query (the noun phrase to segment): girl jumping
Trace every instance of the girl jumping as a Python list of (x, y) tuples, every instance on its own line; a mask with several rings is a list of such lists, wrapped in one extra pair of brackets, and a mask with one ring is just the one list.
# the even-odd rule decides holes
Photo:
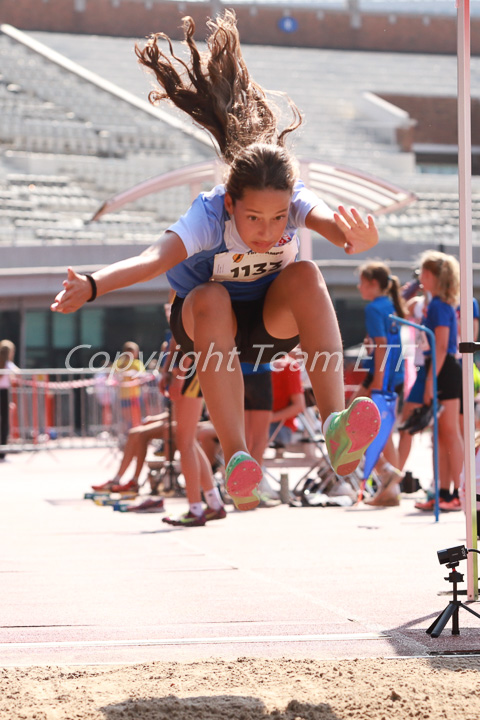
[[(345, 411), (341, 338), (334, 310), (324, 280), (315, 262), (296, 261), (299, 243), (295, 230), (304, 226), (317, 232), (349, 254), (370, 250), (379, 240), (373, 217), (365, 222), (355, 208), (348, 211), (341, 205), (335, 214), (299, 181), (297, 164), (284, 145), (287, 136), (301, 124), (301, 115), (292, 101), (293, 122), (282, 131), (263, 88), (251, 80), (241, 52), (235, 14), (226, 10), (223, 16), (210, 21), (206, 53), (200, 53), (194, 40), (194, 21), (188, 17), (183, 19), (185, 39), (190, 55), (188, 63), (175, 56), (170, 39), (160, 32), (151, 37), (144, 48), (135, 47), (139, 62), (153, 72), (161, 89), (149, 93), (153, 105), (166, 97), (212, 135), (228, 167), (224, 183), (198, 196), (184, 216), (166, 230), (155, 245), (138, 255), (86, 276), (68, 268), (68, 275), (51, 308), (57, 312), (74, 312), (88, 301), (119, 288), (143, 282), (164, 272), (176, 294), (171, 313), (171, 330), (184, 353), (194, 352), (203, 394), (225, 455), (227, 489), (239, 510), (249, 510), (259, 505), (257, 486), (262, 477), (262, 469), (246, 450), (244, 423), (244, 392), (240, 361), (264, 363), (296, 346), (300, 342), (323, 424), (326, 445), (333, 468), (340, 475), (350, 474), (377, 433), (381, 419), (372, 400), (360, 397)], [(159, 48), (161, 38), (168, 42), (169, 55)]]

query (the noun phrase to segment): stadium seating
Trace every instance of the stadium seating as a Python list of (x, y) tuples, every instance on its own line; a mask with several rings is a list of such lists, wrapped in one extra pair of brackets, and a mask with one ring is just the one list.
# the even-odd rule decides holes
[[(185, 210), (190, 198), (189, 189), (178, 187), (142, 199), (115, 214), (104, 216), (99, 224), (88, 226), (90, 218), (103, 201), (109, 196), (153, 176), (205, 158), (213, 158), (215, 153), (186, 132), (167, 124), (7, 36), (0, 33), (0, 246), (20, 244), (148, 243)], [(256, 79), (267, 87), (280, 86), (301, 106), (306, 118), (295, 142), (296, 153), (308, 159), (339, 163), (379, 176), (388, 177), (417, 194), (417, 202), (399, 212), (377, 218), (383, 242), (389, 243), (388, 257), (403, 262), (427, 245), (453, 247), (458, 243), (458, 199), (455, 176), (411, 173), (411, 158), (400, 152), (395, 142), (380, 139), (375, 123), (359, 113), (354, 99), (366, 88), (376, 92), (388, 89), (395, 93), (412, 92), (412, 76), (416, 77), (415, 92), (437, 94), (456, 93), (450, 58), (436, 57), (432, 74), (418, 72), (419, 56), (402, 55), (402, 73), (392, 73), (395, 58), (384, 54), (380, 63), (365, 53), (268, 48), (268, 52), (245, 45), (244, 56)], [(472, 218), (474, 246), (478, 244), (480, 225), (480, 185), (474, 181)], [(117, 81), (131, 73), (130, 84), (138, 77), (138, 66), (129, 58), (127, 66), (115, 58)], [(295, 72), (280, 77), (280, 54), (289, 51), (295, 60)], [(358, 63), (364, 68), (365, 88), (358, 87)], [(308, 92), (314, 83), (322, 92)]]

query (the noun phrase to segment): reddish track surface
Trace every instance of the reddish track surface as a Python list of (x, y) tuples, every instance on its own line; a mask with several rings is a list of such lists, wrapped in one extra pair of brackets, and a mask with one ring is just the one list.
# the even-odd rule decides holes
[[(0, 510), (2, 601), (0, 648), (1, 665), (131, 662), (248, 656), (270, 658), (283, 656), (322, 659), (363, 657), (420, 656), (439, 653), (480, 651), (480, 621), (462, 609), (460, 616), (461, 637), (452, 637), (450, 623), (438, 639), (431, 639), (424, 631), (450, 599), (445, 566), (438, 565), (437, 550), (465, 543), (464, 513), (443, 514), (437, 524), (432, 515), (414, 510), (415, 496), (404, 496), (400, 508), (291, 508), (285, 505), (242, 513), (230, 509), (227, 518), (200, 528), (171, 528), (161, 523), (161, 515), (122, 514), (81, 499), (91, 483), (108, 478), (118, 459), (104, 450), (62, 451), (14, 456), (0, 466), (1, 505)], [(427, 485), (432, 472), (427, 438), (416, 442), (412, 464)], [(185, 509), (183, 499), (166, 500), (167, 512)], [(466, 563), (457, 569), (466, 573)]]

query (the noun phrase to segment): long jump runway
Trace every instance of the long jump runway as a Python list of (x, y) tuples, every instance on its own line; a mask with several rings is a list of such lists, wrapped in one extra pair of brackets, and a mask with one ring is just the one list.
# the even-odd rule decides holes
[[(240, 657), (329, 659), (411, 657), (480, 653), (480, 621), (461, 610), (459, 637), (452, 637), (450, 624), (436, 640), (424, 632), (450, 599), (445, 567), (438, 564), (436, 550), (465, 543), (465, 524), (462, 512), (442, 515), (439, 522), (413, 508), (415, 496), (404, 496), (400, 508), (291, 508), (285, 505), (242, 513), (230, 511), (227, 518), (200, 528), (172, 528), (161, 523), (161, 515), (126, 515), (81, 499), (92, 482), (108, 479), (117, 460), (101, 450), (68, 450), (17, 456), (2, 464), (0, 478), (1, 501), (0, 508), (2, 607), (0, 623), (0, 664), (4, 666), (135, 663), (157, 660), (190, 661), (212, 657), (226, 660)], [(427, 443), (415, 449), (427, 481), (431, 466)], [(166, 499), (167, 512), (177, 513), (185, 508), (183, 499)]]

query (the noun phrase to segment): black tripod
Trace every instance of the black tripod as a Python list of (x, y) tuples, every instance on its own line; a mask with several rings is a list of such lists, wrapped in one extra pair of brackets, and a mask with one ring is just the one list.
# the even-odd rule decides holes
[(450, 619), (452, 617), (452, 635), (460, 635), (459, 624), (459, 609), (461, 607), (480, 619), (480, 615), (463, 603), (458, 600), (458, 595), (457, 584), (464, 581), (464, 575), (454, 570), (459, 564), (459, 562), (452, 562), (446, 565), (451, 571), (445, 580), (453, 584), (453, 599), (425, 632), (434, 638), (438, 638), (441, 633)]

